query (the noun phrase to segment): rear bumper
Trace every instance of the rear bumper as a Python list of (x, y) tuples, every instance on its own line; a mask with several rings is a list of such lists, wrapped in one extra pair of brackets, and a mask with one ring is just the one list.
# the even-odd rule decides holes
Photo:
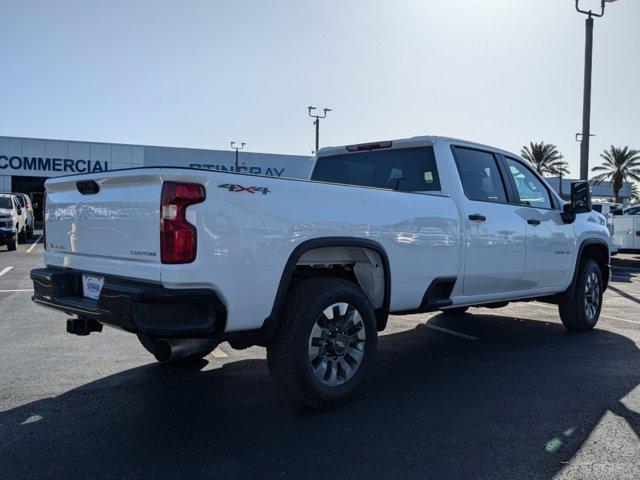
[(100, 323), (116, 326), (133, 333), (164, 336), (214, 336), (225, 331), (226, 309), (216, 293), (208, 289), (167, 289), (157, 284), (135, 281), (107, 275), (85, 272), (92, 275), (103, 277), (105, 281), (98, 300), (93, 300), (82, 296), (82, 271), (52, 267), (33, 269), (30, 275), (34, 285), (33, 301), (41, 305), (81, 317), (92, 319)]

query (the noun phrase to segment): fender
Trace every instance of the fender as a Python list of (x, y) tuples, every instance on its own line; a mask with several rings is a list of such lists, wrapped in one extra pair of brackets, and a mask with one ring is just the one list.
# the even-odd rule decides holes
[[(572, 298), (575, 292), (578, 274), (579, 264), (583, 254), (584, 249), (588, 246), (593, 245), (599, 245), (605, 247), (610, 256), (608, 244), (600, 239), (588, 238), (581, 243), (576, 257), (573, 275), (570, 285), (565, 291), (551, 296), (541, 298), (538, 300), (549, 303), (555, 303)], [(606, 269), (602, 273), (604, 284), (604, 291), (607, 288), (610, 274), (610, 266), (609, 261), (606, 262)]]
[(380, 256), (384, 270), (384, 285), (385, 289), (382, 307), (375, 310), (378, 330), (383, 330), (386, 326), (389, 312), (391, 284), (390, 268), (387, 253), (381, 245), (373, 240), (349, 237), (322, 237), (308, 240), (301, 243), (293, 250), (286, 263), (278, 287), (271, 313), (264, 323), (261, 329), (267, 344), (277, 335), (277, 320), (284, 304), (295, 268), (302, 255), (311, 250), (319, 248), (344, 246), (345, 247), (361, 247), (376, 251)]

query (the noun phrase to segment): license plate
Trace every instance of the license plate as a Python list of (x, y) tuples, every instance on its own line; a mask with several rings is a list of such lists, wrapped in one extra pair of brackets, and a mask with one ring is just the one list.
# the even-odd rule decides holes
[(104, 277), (99, 277), (86, 275), (82, 275), (83, 293), (84, 297), (96, 300), (98, 300), (100, 295), (101, 290), (104, 284)]

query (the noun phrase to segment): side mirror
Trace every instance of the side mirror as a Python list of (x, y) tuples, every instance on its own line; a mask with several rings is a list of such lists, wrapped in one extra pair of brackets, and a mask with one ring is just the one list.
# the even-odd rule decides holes
[(22, 214), (22, 212), (21, 208), (17, 208), (17, 214), (20, 215)]
[(563, 205), (563, 209), (561, 216), (564, 223), (569, 224), (574, 222), (577, 214), (592, 212), (592, 206), (590, 184), (584, 180), (579, 182), (573, 182), (571, 186), (571, 202)]
[(576, 214), (573, 206), (571, 203), (567, 203), (563, 205), (563, 208), (561, 214), (562, 221), (566, 224), (570, 224), (574, 222), (576, 218)]
[(571, 186), (571, 204), (574, 214), (587, 213), (592, 210), (591, 191), (589, 183), (585, 181), (573, 182)]

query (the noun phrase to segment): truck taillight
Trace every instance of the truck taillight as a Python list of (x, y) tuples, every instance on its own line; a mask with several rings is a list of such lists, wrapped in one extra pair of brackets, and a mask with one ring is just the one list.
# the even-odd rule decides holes
[(205, 198), (205, 191), (203, 186), (199, 184), (175, 182), (164, 182), (162, 187), (160, 219), (161, 262), (165, 264), (189, 263), (195, 261), (197, 249), (197, 228), (186, 220), (186, 210), (188, 206), (202, 202)]

